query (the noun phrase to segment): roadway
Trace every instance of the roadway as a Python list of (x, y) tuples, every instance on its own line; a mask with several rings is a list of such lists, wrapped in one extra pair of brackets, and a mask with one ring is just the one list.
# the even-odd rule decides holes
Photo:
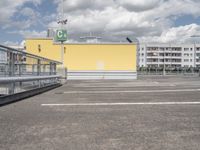
[(0, 150), (69, 150), (163, 150), (175, 150), (179, 149), (184, 150), (197, 150), (200, 146), (200, 78), (196, 77), (164, 77), (144, 77), (137, 80), (114, 80), (70, 81), (61, 87), (34, 97), (29, 98), (22, 101), (5, 106), (0, 107)]

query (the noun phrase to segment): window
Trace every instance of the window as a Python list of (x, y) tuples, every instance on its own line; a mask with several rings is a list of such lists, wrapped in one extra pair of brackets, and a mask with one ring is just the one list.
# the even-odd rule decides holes
[(184, 59), (184, 62), (189, 62), (189, 59)]
[(188, 51), (190, 49), (188, 48), (184, 48), (184, 51)]
[(190, 62), (192, 62), (192, 59), (190, 59)]
[(193, 49), (194, 48), (190, 48), (191, 52)]

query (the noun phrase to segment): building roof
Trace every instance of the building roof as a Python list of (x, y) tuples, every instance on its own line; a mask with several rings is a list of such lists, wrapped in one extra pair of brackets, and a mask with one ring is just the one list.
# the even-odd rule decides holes
[[(70, 45), (134, 45), (138, 44), (136, 43), (132, 42), (134, 43), (124, 42), (95, 42), (97, 43), (93, 42), (95, 43), (80, 42), (64, 42), (65, 45), (69, 44)], [(47, 38), (27, 38), (24, 40), (52, 40), (55, 45), (60, 45), (60, 42), (55, 42), (53, 38), (51, 38), (45, 37)]]

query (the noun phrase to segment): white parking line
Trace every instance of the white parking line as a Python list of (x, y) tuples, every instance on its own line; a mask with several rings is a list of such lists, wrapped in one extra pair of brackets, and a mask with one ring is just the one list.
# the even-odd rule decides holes
[(196, 105), (198, 104), (199, 106), (200, 102), (141, 102), (143, 103), (139, 102), (137, 103), (76, 103), (60, 104), (41, 104), (41, 106), (113, 106), (128, 105)]
[(178, 89), (174, 90), (144, 90), (128, 91), (66, 91), (62, 93), (64, 94), (100, 94), (115, 93), (158, 93), (173, 92), (200, 92), (200, 89)]

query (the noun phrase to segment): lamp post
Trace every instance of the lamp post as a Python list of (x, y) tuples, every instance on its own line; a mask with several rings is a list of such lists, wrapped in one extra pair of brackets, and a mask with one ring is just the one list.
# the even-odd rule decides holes
[(62, 75), (66, 76), (65, 75), (65, 71), (64, 62), (64, 43), (67, 39), (67, 32), (68, 31), (64, 30), (64, 25), (66, 25), (68, 20), (66, 19), (64, 19), (64, 0), (62, 0), (61, 3), (62, 3), (61, 18), (57, 23), (61, 25), (60, 28), (60, 30), (57, 30), (56, 33), (56, 40), (59, 42), (61, 42), (61, 49), (60, 56), (62, 57), (60, 57), (62, 64), (61, 68), (62, 70)]
[(166, 74), (166, 70), (165, 72), (166, 69), (165, 62), (165, 49), (163, 49), (163, 76), (167, 75)]
[(138, 55), (140, 47), (140, 43), (138, 39), (136, 38), (134, 38), (134, 41), (128, 37), (125, 39), (130, 43), (131, 43), (135, 42), (137, 46), (137, 52), (136, 50), (137, 55), (136, 53), (137, 58), (136, 56), (137, 61), (136, 59), (137, 65), (137, 69), (136, 67), (137, 71), (139, 67), (139, 55)]
[[(196, 57), (197, 53), (196, 52), (196, 42), (194, 40), (194, 67), (196, 67), (196, 62), (197, 57), (199, 58), (200, 60), (200, 56), (198, 56)], [(199, 38), (200, 36), (200, 35), (193, 35), (189, 37), (193, 38)], [(200, 75), (200, 68), (199, 70), (199, 77)]]

